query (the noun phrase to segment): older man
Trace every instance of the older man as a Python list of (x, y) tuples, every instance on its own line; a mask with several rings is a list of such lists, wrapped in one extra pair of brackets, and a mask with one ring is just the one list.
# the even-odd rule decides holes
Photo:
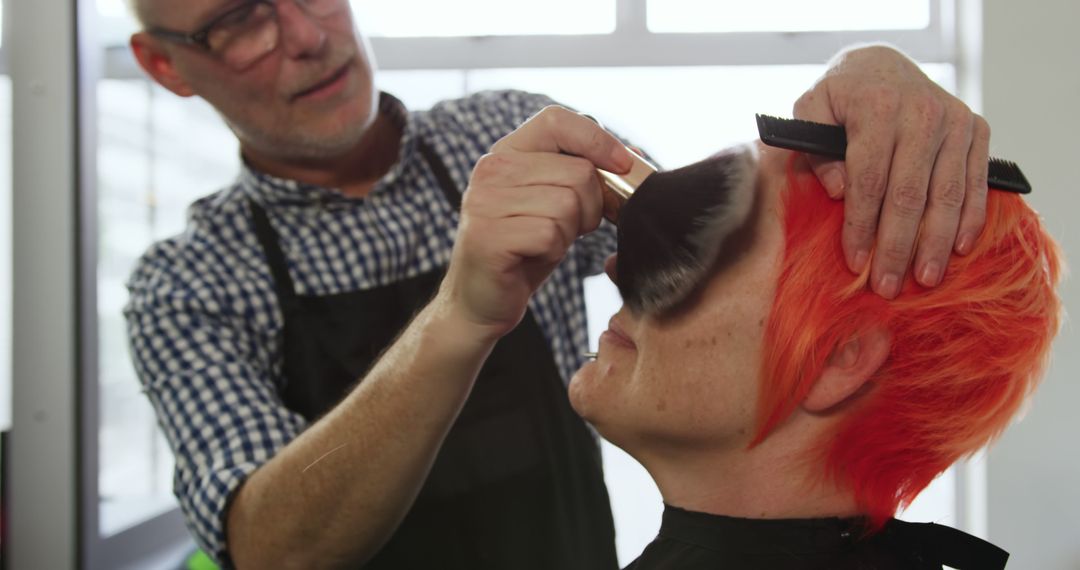
[[(177, 457), (175, 491), (197, 541), (223, 564), (250, 567), (326, 567), (601, 568), (615, 566), (611, 521), (594, 441), (566, 400), (564, 381), (580, 364), (586, 338), (581, 283), (614, 247), (611, 227), (575, 240), (600, 226), (601, 195), (593, 168), (623, 172), (630, 162), (624, 147), (593, 123), (540, 97), (516, 92), (485, 93), (439, 104), (426, 113), (407, 113), (393, 97), (374, 91), (372, 62), (345, 0), (136, 0), (143, 29), (130, 40), (136, 58), (151, 78), (180, 96), (200, 95), (217, 109), (239, 140), (245, 163), (237, 183), (193, 204), (186, 233), (153, 246), (130, 279), (131, 300), (126, 310), (136, 366)], [(980, 229), (987, 142), (985, 123), (926, 79), (907, 59), (888, 49), (874, 48), (847, 53), (799, 106), (805, 118), (847, 123), (852, 130), (852, 148), (895, 149), (852, 157), (846, 177), (833, 163), (820, 168), (842, 175), (834, 190), (847, 196), (852, 220), (848, 246), (853, 267), (872, 266), (887, 296), (916, 251), (915, 268), (932, 285), (950, 249), (970, 247)], [(888, 255), (867, 254), (877, 233)], [(924, 240), (913, 239), (925, 211)]]
[(840, 239), (843, 222), (841, 206), (830, 200), (802, 157), (787, 151), (746, 147), (709, 159), (729, 163), (727, 184), (745, 184), (757, 204), (739, 239), (728, 245), (723, 261), (695, 295), (666, 314), (653, 315), (621, 310), (601, 337), (598, 359), (582, 368), (570, 382), (571, 404), (607, 438), (640, 460), (658, 484), (666, 506), (659, 535), (630, 567), (634, 570), (661, 568), (832, 569), (1001, 568), (1008, 556), (998, 548), (947, 527), (906, 523), (890, 518), (952, 463), (979, 450), (1003, 430), (1038, 383), (1059, 325), (1061, 303), (1056, 291), (1061, 269), (1058, 248), (1019, 195), (991, 190), (986, 227), (978, 246), (968, 256), (951, 259), (946, 280), (929, 292), (909, 277), (897, 299), (889, 301), (870, 292), (867, 271), (855, 276), (846, 270)]

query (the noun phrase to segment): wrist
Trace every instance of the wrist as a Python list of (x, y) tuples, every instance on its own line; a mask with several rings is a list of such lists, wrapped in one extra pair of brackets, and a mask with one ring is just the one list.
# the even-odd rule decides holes
[(467, 351), (474, 350), (488, 351), (507, 332), (504, 327), (482, 322), (471, 316), (464, 306), (447, 291), (441, 288), (437, 294), (423, 311), (424, 327), (432, 336), (449, 341), (453, 345)]

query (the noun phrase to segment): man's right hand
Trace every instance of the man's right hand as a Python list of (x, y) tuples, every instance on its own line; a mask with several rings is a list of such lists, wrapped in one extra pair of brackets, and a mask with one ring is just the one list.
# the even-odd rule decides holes
[(557, 266), (577, 237), (598, 228), (602, 213), (602, 190), (595, 168), (626, 174), (632, 165), (632, 156), (619, 140), (586, 117), (557, 106), (549, 106), (493, 146), (490, 153), (479, 159), (464, 197), (458, 234), (447, 276), (438, 294), (456, 313), (494, 339), (506, 334), (520, 322), (530, 297)]

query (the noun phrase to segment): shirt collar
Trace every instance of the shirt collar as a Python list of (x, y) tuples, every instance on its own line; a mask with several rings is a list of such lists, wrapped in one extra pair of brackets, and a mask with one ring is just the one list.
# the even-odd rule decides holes
[[(300, 206), (359, 200), (347, 196), (337, 189), (274, 176), (258, 170), (243, 159), (237, 184), (244, 193), (258, 203), (265, 206), (280, 205), (293, 205)], [(371, 193), (374, 194), (393, 184), (402, 177), (406, 167), (412, 160), (416, 145), (417, 131), (416, 124), (402, 102), (389, 93), (380, 92), (378, 113), (389, 118), (402, 132), (399, 151), (399, 159), (377, 183)]]
[(665, 505), (661, 528), (659, 532), (660, 536), (706, 546), (719, 550), (743, 554), (764, 554), (781, 549), (786, 552), (801, 554), (833, 551), (849, 546), (864, 534), (865, 520), (860, 518), (774, 519), (752, 519), (732, 517), (684, 510), (670, 505)]
[(946, 565), (953, 568), (998, 570), (1004, 568), (1009, 557), (1009, 553), (986, 541), (947, 526), (930, 523), (913, 523), (890, 518), (879, 532), (870, 535), (867, 518), (761, 519), (746, 519), (684, 510), (666, 504), (659, 536), (693, 544), (718, 551), (747, 556), (772, 556), (779, 552), (798, 555), (847, 551), (859, 547), (874, 548), (919, 560), (935, 567)]

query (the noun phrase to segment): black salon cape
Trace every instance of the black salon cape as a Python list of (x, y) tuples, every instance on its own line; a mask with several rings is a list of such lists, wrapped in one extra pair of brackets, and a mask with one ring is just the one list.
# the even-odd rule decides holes
[(882, 531), (867, 537), (862, 536), (862, 519), (841, 519), (837, 518), (776, 520), (744, 519), (688, 511), (666, 505), (658, 537), (625, 570), (707, 570), (727, 569), (750, 570), (908, 570), (941, 569), (943, 564), (962, 570), (986, 570), (1004, 568), (1008, 553), (987, 542), (954, 529), (940, 525), (912, 523), (891, 519)]

